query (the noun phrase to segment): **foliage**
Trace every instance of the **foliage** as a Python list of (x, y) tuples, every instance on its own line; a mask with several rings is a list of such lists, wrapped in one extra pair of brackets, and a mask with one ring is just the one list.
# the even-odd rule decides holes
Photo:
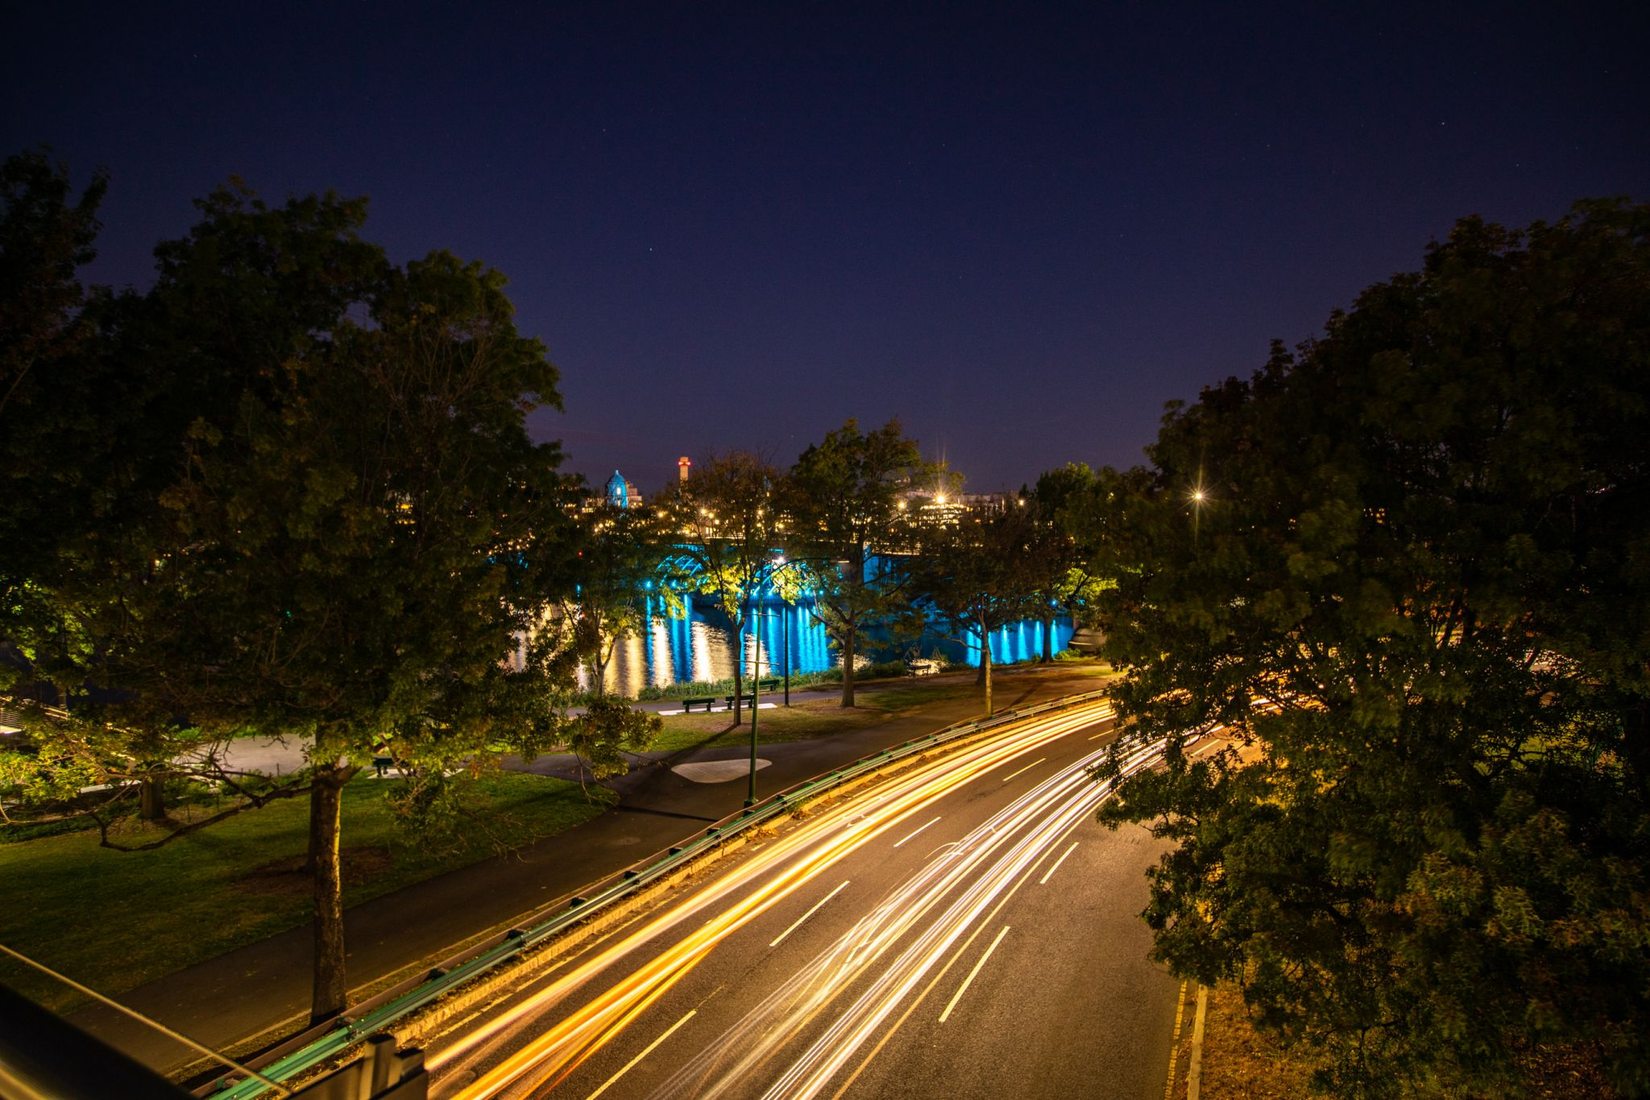
[(55, 361), (76, 350), (90, 332), (81, 315), (86, 295), (78, 279), (78, 269), (96, 257), (93, 245), (100, 226), (96, 213), (107, 188), (107, 176), (99, 172), (75, 201), (66, 166), (52, 163), (46, 150), (10, 156), (0, 168), (0, 309), (0, 424), (10, 408), (14, 415), (25, 415), (33, 403), (29, 376), (37, 366), (50, 369)]
[[(1107, 490), (1108, 474), (1097, 475), (1084, 463), (1071, 463), (1043, 474), (1025, 499), (1047, 531), (1034, 564), (1039, 574), (1039, 590), (1051, 606), (1067, 614), (1078, 628), (1089, 623), (1100, 594), (1113, 584), (1111, 578), (1097, 570), (1104, 556), (1095, 517), (1105, 514), (1098, 501)], [(1052, 631), (1046, 637), (1052, 647)]]
[[(136, 770), (151, 792), (180, 774), (236, 782), (209, 748), (215, 739), (252, 729), (303, 737), (310, 745), (309, 767), (272, 785), (243, 783), (222, 815), (300, 793), (310, 796), (318, 929), (316, 1015), (341, 1008), (343, 991), (338, 822), (342, 787), (384, 740), (412, 773), (433, 777), (507, 747), (528, 755), (556, 740), (555, 698), (569, 670), (553, 636), (532, 634), (538, 611), (568, 584), (565, 490), (556, 445), (531, 442), (524, 416), (537, 405), (558, 406), (557, 376), (538, 341), (517, 334), (501, 274), (439, 252), (397, 268), (358, 236), (366, 204), (329, 195), (268, 206), (237, 184), (198, 203), (203, 219), (184, 239), (157, 247), (158, 279), (150, 293), (108, 300), (92, 352), (74, 358), (49, 416), (39, 420), (34, 469), (64, 460), (110, 399), (101, 384), (116, 379), (130, 404), (112, 424), (133, 427), (86, 474), (88, 508), (68, 510), (49, 530), (53, 554), (25, 580), (45, 596), (11, 620), (33, 677), (52, 679), (70, 717), (32, 723), (29, 735), (55, 770), (69, 760), (119, 793)], [(52, 769), (14, 769), (44, 797)], [(433, 798), (408, 819), (430, 821), (448, 802)], [(212, 822), (178, 823), (173, 838)]]
[(53, 612), (52, 586), (58, 568), (52, 533), (65, 514), (79, 512), (78, 502), (85, 497), (85, 461), (112, 427), (84, 414), (77, 415), (74, 449), (54, 450), (41, 424), (60, 414), (65, 379), (75, 375), (73, 365), (85, 359), (96, 325), (87, 314), (88, 296), (78, 279), (78, 269), (93, 258), (98, 208), (106, 189), (106, 178), (99, 173), (75, 200), (67, 169), (41, 151), (10, 156), (0, 167), (0, 395), (0, 565), (0, 690), (10, 689), (33, 648), (75, 644), (73, 627)]
[[(1320, 1085), (1341, 1095), (1508, 1093), (1520, 1085), (1515, 1055), (1571, 1043), (1592, 1045), (1623, 1094), (1650, 1095), (1650, 878), (1650, 469), (1644, 444), (1650, 400), (1650, 207), (1591, 202), (1561, 221), (1514, 233), (1470, 218), (1428, 251), (1423, 269), (1372, 287), (1294, 355), (1279, 348), (1255, 377), (1208, 389), (1195, 406), (1171, 409), (1151, 456), (1157, 469), (1124, 478), (1135, 490), (1112, 498), (1107, 536), (1120, 584), (1108, 597), (1109, 656), (1130, 670), (1116, 697), (1137, 738), (1169, 738), (1166, 768), (1126, 781), (1109, 819), (1149, 820), (1176, 845), (1155, 870), (1149, 917), (1164, 961), (1207, 982), (1234, 975), (1261, 1025), (1318, 1052)], [(1189, 732), (1219, 723), (1236, 735), (1236, 748), (1193, 760), (1181, 750)]]
[(984, 688), (985, 714), (993, 713), (990, 638), (993, 631), (1038, 611), (1037, 571), (1030, 566), (1046, 533), (1027, 508), (1010, 506), (1007, 510), (992, 514), (966, 513), (956, 524), (925, 530), (920, 553), (913, 565), (916, 591), (963, 640), (978, 647), (981, 654), (980, 681)]
[(899, 498), (902, 485), (925, 470), (916, 443), (906, 437), (897, 419), (866, 435), (852, 418), (800, 455), (785, 483), (784, 501), (790, 556), (808, 566), (808, 582), (814, 596), (813, 612), (842, 653), (842, 706), (855, 706), (855, 659), (859, 637), (864, 630), (894, 623), (909, 615), (909, 574), (886, 553), (905, 544), (911, 532)]
[(678, 588), (685, 582), (670, 566), (674, 560), (669, 532), (658, 513), (645, 506), (614, 507), (603, 502), (582, 518), (577, 531), (576, 559), (573, 566), (575, 584), (562, 596), (560, 614), (572, 635), (574, 648), (591, 673), (591, 691), (600, 696), (605, 690), (605, 672), (617, 644), (625, 638), (638, 636), (649, 628), (651, 614), (681, 615), (684, 607)]
[[(751, 612), (751, 601), (773, 583), (782, 536), (779, 513), (774, 503), (777, 472), (767, 462), (750, 453), (737, 451), (711, 458), (686, 481), (676, 484), (664, 507), (676, 530), (687, 538), (677, 551), (692, 562), (688, 577), (700, 593), (709, 596), (731, 624), (742, 645)], [(733, 721), (736, 726), (741, 720), (745, 657), (741, 649), (734, 666), (736, 697)]]
[[(634, 708), (617, 698), (601, 695), (591, 700), (585, 711), (568, 725), (567, 744), (589, 774), (598, 780), (625, 774), (629, 766), (626, 754), (645, 751), (663, 730), (663, 721), (659, 716)], [(585, 780), (581, 771), (581, 786)]]

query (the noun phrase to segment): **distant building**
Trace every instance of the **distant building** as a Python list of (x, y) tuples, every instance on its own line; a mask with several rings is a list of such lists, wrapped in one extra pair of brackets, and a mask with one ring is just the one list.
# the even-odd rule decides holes
[(641, 500), (640, 496), (617, 469), (605, 485), (606, 500), (608, 505), (615, 508), (629, 508), (633, 502), (639, 504)]
[(683, 482), (689, 480), (692, 464), (691, 459), (687, 456), (681, 456), (678, 460), (678, 481)]

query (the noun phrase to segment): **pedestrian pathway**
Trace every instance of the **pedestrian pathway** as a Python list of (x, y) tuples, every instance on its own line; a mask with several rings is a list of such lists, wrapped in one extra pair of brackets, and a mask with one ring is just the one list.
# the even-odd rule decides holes
[[(525, 917), (674, 844), (743, 804), (749, 764), (749, 747), (732, 746), (640, 758), (628, 774), (609, 783), (620, 795), (615, 809), (572, 829), (512, 853), (465, 867), (353, 907), (346, 914), (348, 969), (353, 989), (373, 985), (416, 965), (429, 966), (482, 934), (522, 923)], [(140, 986), (122, 997), (125, 1004), (208, 1046), (221, 1050), (284, 1025), (295, 1031), (307, 1015), (310, 993), (311, 931), (307, 924)], [(969, 697), (932, 704), (877, 725), (819, 739), (763, 745), (757, 796), (796, 784), (848, 762), (972, 716), (977, 703)], [(161, 1072), (172, 1072), (196, 1059), (176, 1042), (104, 1008), (77, 1012), (75, 1022)], [(999, 671), (996, 683), (1000, 711), (1095, 688), (1093, 676), (1058, 667)], [(531, 771), (577, 777), (576, 763), (566, 755), (535, 760)], [(285, 768), (302, 764), (302, 746), (263, 746), (256, 749)]]

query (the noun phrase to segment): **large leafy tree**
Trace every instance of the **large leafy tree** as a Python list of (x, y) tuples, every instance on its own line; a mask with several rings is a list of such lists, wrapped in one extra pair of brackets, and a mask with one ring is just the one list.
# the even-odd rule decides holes
[(682, 541), (676, 549), (689, 564), (685, 582), (710, 599), (732, 624), (737, 645), (733, 670), (735, 698), (732, 720), (735, 726), (742, 722), (744, 659), (742, 650), (745, 631), (753, 612), (753, 603), (774, 579), (783, 538), (776, 501), (777, 472), (768, 462), (749, 452), (736, 451), (710, 459), (689, 479), (674, 486), (664, 505)]
[[(0, 662), (0, 690), (10, 687), (35, 651), (73, 644), (73, 632), (53, 608), (52, 592), (59, 576), (58, 535), (84, 521), (89, 460), (106, 450), (112, 424), (83, 408), (84, 401), (67, 402), (87, 361), (94, 357), (98, 325), (88, 308), (94, 299), (81, 284), (78, 270), (94, 257), (98, 207), (106, 189), (106, 178), (97, 175), (77, 198), (67, 170), (42, 151), (11, 156), (0, 167), (0, 503), (0, 644), (8, 651)], [(60, 422), (67, 408), (73, 408), (72, 433)]]
[(901, 508), (901, 489), (924, 469), (917, 443), (907, 438), (897, 420), (864, 434), (852, 418), (801, 454), (784, 485), (790, 558), (805, 565), (815, 600), (813, 611), (841, 652), (843, 666), (842, 707), (855, 706), (855, 661), (861, 635), (869, 627), (892, 622), (909, 608), (910, 575), (891, 554), (905, 546), (910, 534), (907, 512)]
[(28, 381), (38, 366), (50, 370), (55, 362), (78, 350), (92, 331), (82, 314), (87, 295), (78, 278), (79, 269), (95, 257), (94, 244), (100, 225), (96, 213), (107, 188), (107, 177), (99, 173), (76, 198), (66, 166), (53, 162), (44, 150), (10, 156), (0, 167), (0, 351), (0, 419), (9, 408), (33, 405)]
[(435, 796), (456, 764), (477, 762), (504, 744), (531, 754), (554, 735), (551, 695), (559, 665), (542, 645), (509, 662), (542, 607), (567, 577), (564, 496), (557, 447), (529, 440), (523, 414), (539, 403), (557, 403), (556, 374), (538, 341), (517, 334), (499, 273), (436, 252), (389, 274), (370, 299), (371, 326), (338, 321), (330, 341), (286, 362), (266, 394), (246, 394), (230, 432), (195, 433), (188, 476), (167, 494), (185, 545), (161, 581), (178, 613), (167, 617), (161, 631), (185, 676), (170, 680), (171, 693), (197, 721), (301, 733), (309, 738), (310, 857), (316, 904), (316, 1018), (342, 1009), (345, 991), (339, 858), (341, 790), (381, 741)]
[[(427, 816), (449, 798), (456, 766), (482, 767), (503, 747), (530, 753), (555, 737), (554, 691), (569, 670), (552, 634), (533, 630), (539, 610), (571, 582), (559, 449), (528, 438), (524, 415), (539, 404), (557, 404), (556, 373), (538, 342), (517, 333), (500, 274), (440, 252), (397, 269), (359, 235), (365, 203), (325, 195), (269, 207), (241, 188), (221, 190), (199, 204), (204, 217), (185, 239), (158, 247), (159, 279), (149, 295), (124, 300), (87, 371), (111, 364), (141, 400), (145, 428), (123, 442), (88, 523), (61, 533), (52, 604), (75, 625), (79, 646), (60, 646), (71, 717), (36, 725), (43, 754), (122, 779), (135, 767), (194, 768), (235, 784), (243, 797), (225, 812), (299, 794), (309, 798), (316, 923), (314, 1016), (334, 1014), (344, 1003), (339, 811), (343, 786), (386, 741), (413, 779), (403, 804)], [(224, 774), (216, 753), (180, 750), (249, 729), (306, 738), (310, 767), (275, 783)], [(62, 429), (71, 439), (85, 408), (65, 410)], [(52, 777), (25, 766), (7, 774), (36, 784)], [(210, 823), (210, 818), (179, 824), (154, 844)]]
[[(1133, 491), (1114, 499), (1107, 539), (1121, 568), (1109, 611), (1111, 657), (1131, 670), (1117, 697), (1138, 738), (1168, 737), (1166, 768), (1127, 780), (1108, 816), (1149, 822), (1176, 845), (1155, 870), (1149, 911), (1158, 955), (1184, 975), (1238, 979), (1258, 1021), (1320, 1056), (1320, 1083), (1340, 1095), (1504, 1093), (1543, 1052), (1568, 1043), (1590, 1048), (1625, 1095), (1650, 1095), (1650, 701), (1650, 206), (1592, 202), (1560, 221), (1513, 232), (1469, 218), (1427, 253), (1424, 268), (1370, 288), (1316, 340), (1171, 412)], [(1236, 734), (1234, 748), (1194, 760), (1180, 750), (1187, 733), (1214, 723)]]
[(954, 523), (932, 526), (923, 532), (920, 551), (913, 563), (915, 590), (962, 641), (979, 647), (981, 660), (978, 683), (983, 687), (984, 714), (994, 714), (991, 639), (994, 631), (1038, 612), (1040, 570), (1034, 566), (1035, 556), (1045, 549), (1045, 531), (1028, 508), (1011, 505), (995, 513), (966, 512)]
[[(157, 280), (149, 293), (94, 294), (74, 320), (72, 348), (27, 372), (8, 416), (7, 441), (16, 442), (16, 489), (0, 512), (17, 531), (3, 541), (7, 594), (3, 630), (16, 658), (21, 689), (70, 705), (71, 720), (47, 722), (37, 735), (62, 741), (60, 755), (77, 759), (79, 768), (106, 771), (110, 802), (141, 790), (145, 817), (166, 815), (159, 795), (167, 778), (184, 773), (224, 779), (217, 753), (195, 750), (204, 734), (178, 722), (184, 712), (164, 681), (178, 679), (176, 662), (154, 630), (165, 608), (159, 566), (175, 558), (180, 544), (161, 497), (185, 470), (188, 437), (229, 431), (244, 395), (268, 394), (285, 361), (327, 344), (336, 321), (380, 284), (387, 267), (380, 250), (357, 237), (365, 204), (325, 195), (270, 208), (232, 186), (196, 203), (203, 216), (187, 237), (157, 246)], [(123, 751), (109, 752), (108, 722), (118, 723)]]
[(618, 643), (648, 630), (654, 612), (679, 613), (681, 606), (679, 588), (685, 580), (674, 567), (674, 542), (666, 518), (654, 508), (638, 504), (616, 505), (605, 503), (590, 508), (578, 522), (574, 585), (563, 595), (560, 617), (573, 636), (573, 644), (590, 675), (591, 689), (597, 695), (606, 694), (606, 671)]

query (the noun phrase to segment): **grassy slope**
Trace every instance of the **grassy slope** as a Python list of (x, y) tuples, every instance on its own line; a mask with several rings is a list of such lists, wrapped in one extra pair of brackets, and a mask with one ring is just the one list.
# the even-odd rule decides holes
[[(117, 992), (302, 923), (309, 914), (308, 880), (300, 870), (307, 844), (307, 800), (298, 798), (246, 813), (148, 852), (124, 852), (98, 847), (96, 833), (75, 833), (0, 845), (0, 881), (6, 885), (0, 911), (0, 942), (104, 992)], [(345, 791), (346, 906), (496, 854), (498, 842), (513, 847), (566, 829), (602, 812), (612, 793), (593, 789), (594, 804), (586, 800), (575, 783), (509, 773), (478, 780), (477, 795), (494, 837), (473, 830), (453, 847), (431, 846), (407, 835), (395, 822), (383, 798), (394, 784), (359, 777)], [(0, 960), (0, 980), (54, 1007), (68, 1003), (55, 984), (9, 960)], [(126, 833), (121, 842), (142, 842), (142, 833)]]

